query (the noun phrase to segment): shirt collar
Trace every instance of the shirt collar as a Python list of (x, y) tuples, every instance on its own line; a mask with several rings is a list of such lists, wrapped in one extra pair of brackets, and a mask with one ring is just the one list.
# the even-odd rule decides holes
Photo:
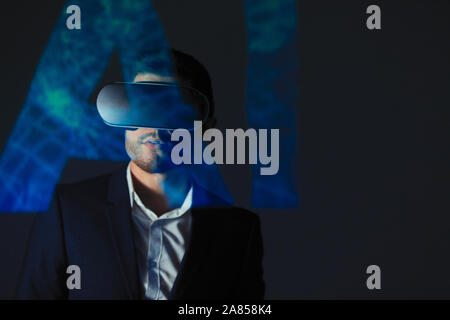
[(139, 207), (140, 210), (144, 212), (147, 216), (149, 218), (153, 221), (154, 220), (166, 218), (174, 218), (179, 217), (185, 213), (190, 209), (192, 205), (193, 193), (193, 189), (192, 185), (185, 199), (181, 207), (177, 208), (165, 213), (159, 217), (151, 210), (146, 207), (141, 200), (136, 192), (135, 192), (132, 179), (130, 166), (131, 162), (127, 165), (127, 181), (129, 193), (130, 203), (131, 209), (135, 205)]

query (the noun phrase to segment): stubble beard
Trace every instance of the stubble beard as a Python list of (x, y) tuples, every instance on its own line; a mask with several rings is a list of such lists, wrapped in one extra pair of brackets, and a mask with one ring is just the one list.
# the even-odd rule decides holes
[(137, 141), (133, 141), (126, 137), (125, 142), (126, 151), (131, 160), (141, 169), (147, 172), (152, 173), (162, 173), (168, 170), (170, 166), (165, 162), (163, 154), (157, 154), (163, 152), (159, 151), (149, 151), (152, 153), (152, 157), (146, 156), (148, 157), (143, 156), (145, 150), (145, 146)]

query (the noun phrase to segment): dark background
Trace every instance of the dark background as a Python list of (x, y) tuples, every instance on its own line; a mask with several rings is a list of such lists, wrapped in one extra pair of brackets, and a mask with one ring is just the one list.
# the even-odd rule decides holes
[[(264, 234), (267, 298), (450, 298), (450, 237), (449, 172), (450, 42), (450, 1), (341, 1), (299, 0), (298, 5), (300, 64), (299, 83), (285, 83), (298, 87), (300, 94), (298, 109), (299, 139), (297, 147), (300, 155), (298, 185), (300, 207), (295, 210), (259, 210)], [(246, 52), (246, 39), (242, 1), (159, 0), (154, 2), (171, 46), (191, 54), (204, 63), (211, 73), (220, 128), (246, 127), (244, 107)], [(37, 64), (65, 1), (16, 1), (2, 4), (0, 25), (1, 57), (1, 87), (0, 150), (4, 146), (23, 104)], [(0, 214), (0, 298), (12, 298), (15, 287), (33, 214)], [(220, 166), (221, 171), (238, 205), (250, 206), (250, 168), (246, 166)], [(71, 181), (110, 170), (115, 164), (74, 160), (66, 166), (62, 181)], [(382, 30), (371, 31), (366, 28), (366, 7), (374, 3), (381, 7)], [(372, 264), (381, 266), (381, 290), (370, 291), (366, 287), (366, 267)], [(114, 56), (103, 79), (115, 78), (121, 72)]]

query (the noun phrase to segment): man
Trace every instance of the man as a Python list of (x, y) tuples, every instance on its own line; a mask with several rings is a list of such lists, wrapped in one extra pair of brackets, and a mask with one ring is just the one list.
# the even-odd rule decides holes
[[(263, 299), (265, 287), (263, 276), (262, 260), (263, 250), (259, 219), (257, 215), (246, 210), (227, 206), (225, 202), (192, 181), (186, 172), (171, 165), (166, 131), (147, 128), (139, 128), (135, 130), (126, 130), (125, 146), (131, 161), (127, 166), (116, 172), (77, 183), (57, 186), (49, 212), (37, 216), (30, 240), (18, 290), (18, 297), (26, 299), (153, 299)], [(154, 71), (154, 67), (141, 64), (135, 78), (135, 82), (148, 81), (173, 82), (192, 87), (205, 94), (213, 111), (212, 91), (208, 73), (200, 63), (191, 56), (171, 49), (175, 79)], [(70, 271), (69, 265), (79, 267), (80, 288), (68, 286)], [(214, 122), (212, 117), (207, 122)]]

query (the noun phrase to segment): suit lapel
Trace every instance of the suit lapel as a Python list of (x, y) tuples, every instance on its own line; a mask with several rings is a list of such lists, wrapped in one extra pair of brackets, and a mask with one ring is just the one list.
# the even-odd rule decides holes
[(209, 218), (211, 214), (211, 208), (215, 206), (223, 206), (228, 204), (223, 200), (208, 192), (198, 184), (194, 184), (193, 202), (191, 211), (192, 221), (191, 237), (181, 264), (180, 269), (172, 289), (169, 299), (184, 299), (189, 298), (186, 295), (191, 284), (195, 284), (195, 279), (199, 267), (208, 262), (208, 255), (214, 247), (213, 244), (215, 235), (214, 226)]
[(181, 264), (180, 269), (173, 286), (169, 299), (180, 299), (184, 298), (185, 293), (189, 286), (198, 268), (204, 260), (204, 257), (208, 251), (210, 242), (209, 239), (210, 235), (205, 230), (204, 221), (201, 216), (197, 215), (194, 208), (191, 213), (192, 215), (192, 231), (190, 240)]
[(133, 238), (133, 234), (130, 202), (127, 182), (126, 177), (126, 167), (114, 173), (113, 173), (110, 179), (108, 191), (108, 203), (105, 211), (106, 219), (108, 224), (116, 258), (127, 294), (130, 299), (136, 299), (140, 298), (139, 279)]

